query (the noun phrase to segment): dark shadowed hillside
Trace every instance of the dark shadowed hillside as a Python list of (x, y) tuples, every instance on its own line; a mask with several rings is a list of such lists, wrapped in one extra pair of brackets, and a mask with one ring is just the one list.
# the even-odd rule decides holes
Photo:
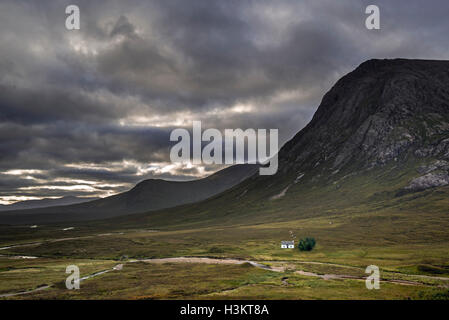
[(33, 200), (19, 201), (15, 203), (8, 205), (0, 205), (0, 211), (21, 210), (28, 209), (41, 208), (55, 206), (69, 205), (74, 204), (86, 202), (96, 200), (96, 198), (83, 198), (72, 196), (68, 196), (64, 197), (54, 199), (48, 198), (38, 200)]
[(0, 212), (0, 223), (9, 224), (46, 223), (50, 222), (90, 220), (106, 218), (134, 213), (173, 207), (178, 205), (200, 201), (229, 189), (257, 171), (259, 165), (237, 165), (224, 169), (203, 179), (181, 182), (152, 179), (142, 181), (129, 191), (109, 197), (75, 205), (54, 207), (19, 211)]

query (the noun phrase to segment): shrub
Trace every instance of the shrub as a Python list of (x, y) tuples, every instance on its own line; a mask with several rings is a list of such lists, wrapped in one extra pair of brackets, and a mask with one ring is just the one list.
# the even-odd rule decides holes
[(208, 252), (211, 253), (224, 253), (225, 251), (221, 248), (214, 246), (215, 247), (211, 247)]
[(313, 238), (306, 237), (305, 239), (301, 239), (298, 244), (298, 249), (301, 251), (311, 251), (314, 247), (316, 243), (315, 239)]

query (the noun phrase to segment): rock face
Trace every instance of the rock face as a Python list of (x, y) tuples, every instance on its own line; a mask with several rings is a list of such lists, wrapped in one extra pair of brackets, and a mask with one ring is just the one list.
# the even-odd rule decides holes
[(438, 173), (429, 173), (423, 176), (413, 179), (410, 184), (406, 187), (405, 188), (406, 190), (417, 191), (424, 190), (429, 188), (448, 185), (449, 183), (449, 174), (444, 172), (440, 172)]
[[(339, 171), (347, 167), (357, 166), (362, 169), (383, 165), (391, 161), (403, 161), (411, 157), (435, 159), (442, 161), (449, 160), (449, 61), (436, 61), (396, 59), (392, 60), (370, 60), (360, 65), (357, 69), (340, 79), (324, 97), (312, 121), (280, 150), (280, 174), (293, 171), (307, 172), (317, 166), (325, 166), (328, 174)], [(444, 173), (433, 173), (411, 183), (415, 185), (441, 185), (446, 180)]]
[(435, 187), (444, 186), (449, 185), (449, 162), (442, 160), (438, 160), (428, 165), (422, 166), (417, 169), (418, 173), (423, 175), (416, 178), (412, 179), (408, 185), (398, 192), (398, 195), (402, 195), (407, 193), (420, 191)]

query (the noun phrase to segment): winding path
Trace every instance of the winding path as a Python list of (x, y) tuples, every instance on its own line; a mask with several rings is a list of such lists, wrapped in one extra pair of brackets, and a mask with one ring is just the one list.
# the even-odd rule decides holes
[[(49, 288), (53, 286), (54, 285), (45, 285), (31, 290), (23, 291), (12, 293), (0, 294), (0, 298), (3, 298), (15, 296), (29, 294), (44, 290)], [(111, 269), (109, 269), (94, 273), (90, 275), (80, 278), (80, 282), (106, 273), (111, 271), (118, 270), (122, 270), (123, 266), (123, 264), (118, 264), (120, 265), (117, 265)]]
[[(218, 264), (240, 264), (249, 263), (255, 267), (274, 272), (285, 272), (287, 268), (283, 267), (269, 266), (261, 264), (257, 262), (247, 260), (225, 259), (206, 258), (198, 257), (176, 257), (172, 258), (151, 259), (133, 260), (129, 262), (141, 262), (161, 264), (162, 263), (195, 263)], [(350, 275), (340, 274), (319, 274), (302, 270), (298, 270), (293, 272), (303, 276), (322, 278), (324, 280), (343, 280), (348, 279), (365, 281), (367, 278)], [(382, 279), (379, 281), (386, 283), (391, 283), (404, 285), (431, 286), (419, 282), (406, 280), (392, 279)], [(426, 278), (440, 280), (445, 280), (449, 281), (449, 278), (426, 276)], [(311, 262), (313, 264), (325, 264), (327, 263)], [(271, 262), (277, 262), (281, 263), (284, 261), (268, 261)], [(401, 274), (407, 276), (414, 276), (416, 275)], [(347, 267), (346, 266), (333, 264), (337, 266)]]

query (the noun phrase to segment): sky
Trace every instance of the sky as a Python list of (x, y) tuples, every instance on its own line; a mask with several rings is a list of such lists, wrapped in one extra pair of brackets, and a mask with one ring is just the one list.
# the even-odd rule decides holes
[[(175, 180), (189, 180), (207, 176), (222, 167), (217, 165), (191, 165), (170, 163), (170, 132), (176, 128), (191, 128), (193, 121), (202, 121), (203, 128), (232, 129), (262, 128), (279, 130), (279, 146), (285, 143), (310, 121), (323, 96), (338, 79), (370, 58), (395, 58), (449, 59), (448, 35), (449, 31), (449, 1), (390, 1), (322, 0), (305, 1), (223, 0), (127, 0), (89, 1), (1, 0), (0, 5), (0, 205), (22, 200), (72, 195), (103, 197), (127, 190), (141, 180), (152, 178)], [(365, 26), (365, 9), (370, 3), (380, 7), (380, 30), (368, 30)], [(80, 30), (66, 30), (65, 7), (75, 3), (80, 9)]]

